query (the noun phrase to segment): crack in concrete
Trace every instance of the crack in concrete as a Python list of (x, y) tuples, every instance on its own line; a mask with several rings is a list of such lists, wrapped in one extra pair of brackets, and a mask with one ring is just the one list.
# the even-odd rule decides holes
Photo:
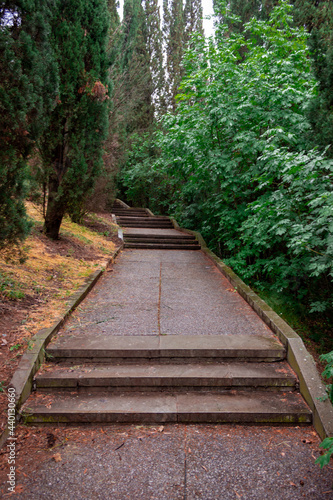
[(162, 261), (160, 264), (159, 284), (159, 290), (158, 309), (158, 335), (161, 335), (161, 294), (162, 276)]
[(185, 424), (184, 429), (184, 500), (186, 500), (187, 496), (187, 427)]

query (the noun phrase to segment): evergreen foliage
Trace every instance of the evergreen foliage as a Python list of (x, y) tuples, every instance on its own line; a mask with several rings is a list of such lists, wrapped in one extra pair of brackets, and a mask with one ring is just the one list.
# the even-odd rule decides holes
[(165, 93), (164, 84), (165, 86), (165, 75), (163, 63), (163, 39), (161, 27), (160, 10), (158, 4), (158, 0), (145, 0), (145, 9), (147, 29), (147, 48), (149, 56), (149, 63), (152, 82), (152, 96), (155, 112), (159, 115), (163, 114), (166, 110)]
[(183, 0), (163, 0), (163, 33), (166, 56), (166, 86), (165, 84), (167, 100), (167, 108), (175, 112), (176, 108), (176, 98), (181, 80), (184, 74), (183, 67), (183, 55), (194, 33), (203, 34), (202, 13), (202, 4), (201, 0), (187, 0), (183, 6)]
[(175, 96), (177, 95), (179, 86), (182, 78), (182, 66), (181, 66), (184, 49), (184, 29), (183, 6), (182, 0), (163, 0), (163, 28), (166, 52), (166, 67), (167, 81), (168, 105), (174, 112), (176, 105)]
[(6, 0), (0, 4), (0, 112), (1, 116), (0, 127), (0, 247), (23, 240), (29, 230), (30, 225), (27, 220), (24, 205), (24, 201), (28, 186), (27, 160), (37, 138), (47, 125), (49, 113), (57, 92), (57, 71), (49, 41), (49, 19), (52, 2), (31, 0), (10, 1)]
[(43, 160), (48, 181), (48, 201), (44, 229), (46, 234), (52, 238), (57, 239), (64, 212), (67, 210), (75, 221), (81, 220), (83, 203), (93, 190), (95, 180), (101, 170), (103, 146), (107, 131), (108, 100), (107, 75), (108, 66), (107, 49), (107, 42), (109, 19), (106, 0), (59, 0), (53, 14), (51, 25), (52, 31), (52, 45), (58, 62), (60, 84), (55, 107), (50, 116), (50, 125), (39, 140), (39, 147)]
[(204, 34), (203, 29), (203, 11), (202, 4), (201, 0), (186, 0), (183, 13), (184, 21), (184, 43), (185, 47), (188, 47), (192, 36), (195, 33)]
[(307, 29), (311, 34), (309, 41), (310, 52), (313, 58), (313, 63), (315, 75), (319, 82), (319, 91), (317, 96), (311, 104), (309, 109), (308, 116), (312, 126), (313, 135), (311, 136), (313, 145), (319, 145), (323, 148), (329, 145), (331, 146), (328, 152), (329, 156), (333, 158), (333, 3), (328, 0), (294, 0), (295, 6), (295, 21), (300, 25), (305, 25)]

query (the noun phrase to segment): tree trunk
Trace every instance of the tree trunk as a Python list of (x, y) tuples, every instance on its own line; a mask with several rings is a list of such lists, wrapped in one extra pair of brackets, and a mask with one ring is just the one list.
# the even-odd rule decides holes
[(66, 206), (65, 201), (61, 197), (57, 198), (59, 187), (59, 181), (57, 175), (54, 173), (52, 173), (49, 178), (48, 195), (48, 200), (46, 213), (44, 227), (44, 233), (50, 238), (55, 240), (59, 238), (59, 232), (62, 220), (65, 212)]

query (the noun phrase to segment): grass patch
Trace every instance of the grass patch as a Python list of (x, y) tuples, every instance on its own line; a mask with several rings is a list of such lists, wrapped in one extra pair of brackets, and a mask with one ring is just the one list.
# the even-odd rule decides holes
[[(60, 239), (56, 241), (49, 240), (42, 232), (43, 220), (41, 207), (28, 201), (26, 206), (29, 217), (33, 223), (32, 233), (25, 242), (23, 247), (6, 249), (0, 253), (0, 296), (2, 300), (17, 301), (28, 298), (37, 300), (37, 306), (29, 310), (29, 315), (24, 321), (21, 327), (23, 334), (34, 335), (39, 329), (50, 327), (58, 316), (65, 310), (68, 297), (83, 283), (84, 279), (98, 268), (105, 267), (108, 257), (112, 255), (115, 249), (115, 244), (103, 235), (83, 226), (71, 222), (69, 218), (64, 219), (60, 233)], [(99, 216), (98, 220), (109, 228), (108, 234), (116, 233), (117, 226), (113, 227), (109, 220)]]

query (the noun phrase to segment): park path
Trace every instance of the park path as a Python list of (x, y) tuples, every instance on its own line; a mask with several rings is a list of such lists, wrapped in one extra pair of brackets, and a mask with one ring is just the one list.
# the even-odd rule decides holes
[[(165, 237), (181, 236), (180, 232), (171, 228), (126, 228), (125, 247), (112, 269), (106, 273), (47, 349), (50, 359), (36, 377), (37, 390), (23, 407), (27, 421), (33, 425), (47, 423), (55, 434), (67, 433), (60, 427), (51, 427), (62, 422), (71, 423), (81, 436), (75, 440), (70, 432), (59, 449), (60, 462), (51, 459), (35, 464), (35, 471), (23, 478), (24, 491), (14, 498), (98, 499), (189, 500), (259, 499), (286, 500), (333, 498), (332, 469), (321, 470), (313, 463), (318, 454), (319, 439), (311, 425), (311, 413), (297, 391), (297, 379), (284, 359), (284, 348), (275, 336), (203, 253), (197, 250), (133, 248), (133, 239), (138, 238), (146, 245), (165, 245)], [(113, 425), (101, 427), (105, 422)]]
[(43, 367), (36, 378), (37, 390), (24, 405), (22, 413), (29, 423), (61, 422), (66, 423), (92, 422), (111, 423), (222, 422), (273, 423), (311, 423), (312, 414), (299, 393), (297, 379), (285, 360), (285, 349), (264, 323), (203, 253), (194, 237), (174, 229), (169, 218), (152, 216), (144, 210), (122, 209), (116, 220), (125, 226), (125, 249), (118, 258), (112, 273), (108, 272), (48, 347), (47, 354), (52, 362), (48, 367)]

